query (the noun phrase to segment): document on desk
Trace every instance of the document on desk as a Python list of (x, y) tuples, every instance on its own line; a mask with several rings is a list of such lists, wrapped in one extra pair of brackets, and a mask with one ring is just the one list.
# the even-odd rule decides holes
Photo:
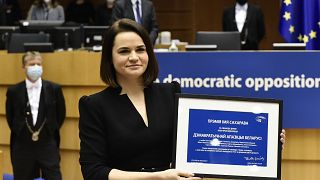
[(176, 101), (177, 123), (175, 127), (176, 132), (174, 153), (174, 164), (175, 168), (185, 170), (196, 174), (201, 177), (215, 177), (241, 179), (247, 178), (262, 179), (280, 179), (281, 169), (281, 145), (279, 135), (281, 130), (282, 112), (282, 101), (269, 99), (261, 99), (234, 97), (225, 97), (198, 95), (179, 94)]

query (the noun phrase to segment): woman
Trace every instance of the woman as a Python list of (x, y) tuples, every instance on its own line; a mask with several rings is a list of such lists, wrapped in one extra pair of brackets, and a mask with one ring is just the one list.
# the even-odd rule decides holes
[(82, 97), (79, 102), (80, 119), (79, 124), (81, 144), (80, 157), (80, 162), (84, 179), (104, 180), (109, 179), (177, 179), (181, 176), (190, 179), (201, 179), (192, 176), (192, 174), (173, 169), (169, 169), (172, 156), (172, 146), (174, 111), (174, 94), (180, 92), (180, 88), (178, 84), (157, 84), (153, 83), (158, 74), (158, 67), (148, 34), (143, 27), (131, 20), (124, 19), (117, 22), (111, 27), (106, 36), (103, 47), (100, 71), (101, 79), (110, 86), (99, 93), (86, 97)]
[(114, 23), (108, 31), (104, 39), (100, 71), (100, 77), (109, 87), (98, 93), (89, 96), (85, 96), (80, 99), (79, 104), (80, 118), (79, 122), (80, 138), (81, 142), (80, 147), (80, 162), (83, 176), (85, 180), (103, 180), (107, 179), (111, 180), (124, 179), (132, 180), (137, 179), (167, 180), (184, 179), (195, 180), (200, 178), (194, 176), (190, 173), (169, 168), (172, 160), (172, 156), (174, 109), (174, 94), (180, 92), (180, 86), (176, 83), (160, 84), (152, 82), (156, 79), (158, 72), (158, 66), (148, 34), (142, 26), (131, 20), (127, 19), (123, 19)]
[(65, 19), (64, 10), (62, 6), (58, 4), (59, 3), (55, 0), (35, 0), (28, 13), (28, 20), (49, 20), (64, 21)]

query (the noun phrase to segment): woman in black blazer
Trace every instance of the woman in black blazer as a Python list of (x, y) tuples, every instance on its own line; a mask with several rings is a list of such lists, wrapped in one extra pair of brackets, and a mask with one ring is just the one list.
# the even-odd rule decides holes
[(143, 27), (131, 20), (127, 19), (123, 19), (116, 22), (108, 31), (104, 40), (100, 70), (100, 74), (101, 78), (109, 87), (98, 93), (88, 96), (82, 97), (79, 102), (80, 119), (79, 124), (81, 144), (80, 145), (80, 161), (82, 172), (84, 179), (96, 180), (115, 179), (178, 179), (183, 178), (192, 180), (199, 179), (192, 174), (174, 169), (170, 169), (170, 165), (172, 158), (172, 148), (174, 112), (174, 94), (180, 92), (180, 87), (177, 83), (161, 84), (153, 83), (158, 74), (158, 66), (148, 34)]
[[(158, 66), (148, 34), (142, 26), (131, 20), (127, 19), (123, 19), (114, 23), (108, 31), (104, 40), (100, 70), (100, 77), (109, 87), (98, 93), (88, 96), (82, 97), (79, 102), (80, 119), (79, 124), (81, 144), (80, 145), (80, 161), (82, 173), (85, 180), (109, 180), (125, 179), (132, 180), (136, 179), (169, 180), (184, 179), (193, 180), (200, 179), (187, 172), (169, 168), (172, 161), (172, 148), (174, 112), (174, 94), (180, 92), (180, 86), (176, 83), (161, 84), (153, 83), (158, 75)], [(285, 134), (281, 134), (282, 142), (284, 142)]]

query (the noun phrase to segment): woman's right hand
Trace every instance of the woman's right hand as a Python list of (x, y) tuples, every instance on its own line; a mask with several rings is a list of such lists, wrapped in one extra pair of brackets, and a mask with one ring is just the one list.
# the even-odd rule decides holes
[(108, 177), (109, 180), (200, 180), (203, 178), (196, 177), (195, 178), (193, 174), (182, 171), (175, 169), (169, 169), (164, 171), (152, 172), (135, 172), (125, 171), (114, 169), (112, 169), (109, 174)]
[(183, 180), (181, 179), (188, 180), (200, 180), (203, 178), (195, 177), (194, 178), (194, 174), (182, 171), (175, 169), (170, 169), (163, 171), (155, 172), (156, 177), (160, 180)]

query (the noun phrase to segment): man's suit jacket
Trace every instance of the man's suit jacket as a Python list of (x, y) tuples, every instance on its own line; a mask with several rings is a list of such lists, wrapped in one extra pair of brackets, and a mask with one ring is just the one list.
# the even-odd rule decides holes
[[(62, 91), (60, 86), (54, 83), (42, 79), (42, 85), (40, 102), (44, 102), (44, 107), (39, 107), (39, 110), (43, 108), (45, 112), (46, 124), (47, 130), (52, 137), (56, 140), (58, 147), (60, 141), (59, 130), (62, 125), (65, 118), (65, 103)], [(22, 137), (22, 128), (26, 128), (26, 123), (25, 121), (27, 116), (26, 111), (28, 107), (28, 98), (25, 80), (13, 86), (9, 87), (7, 91), (6, 110), (6, 115), (8, 124), (11, 130), (11, 138), (10, 143), (11, 147), (15, 142), (17, 138), (20, 138), (20, 133)]]
[[(154, 6), (152, 2), (148, 0), (141, 0), (142, 14), (142, 24), (148, 32), (152, 43), (155, 43), (156, 37), (157, 39), (159, 28), (158, 30), (158, 25), (156, 21), (156, 17), (155, 10)], [(116, 21), (123, 18), (127, 18), (130, 19), (135, 20), (134, 12), (133, 12), (131, 0), (117, 0), (114, 5), (112, 13), (111, 22), (109, 23), (113, 24)]]
[[(250, 4), (248, 4), (247, 14), (244, 26), (241, 33), (241, 40), (246, 42), (242, 45), (242, 49), (247, 50), (257, 50), (259, 45), (259, 43), (265, 35), (265, 30), (264, 19), (262, 10), (258, 7)], [(233, 6), (233, 7), (225, 9), (223, 15), (223, 31), (238, 31), (237, 24), (235, 18), (235, 6)]]

